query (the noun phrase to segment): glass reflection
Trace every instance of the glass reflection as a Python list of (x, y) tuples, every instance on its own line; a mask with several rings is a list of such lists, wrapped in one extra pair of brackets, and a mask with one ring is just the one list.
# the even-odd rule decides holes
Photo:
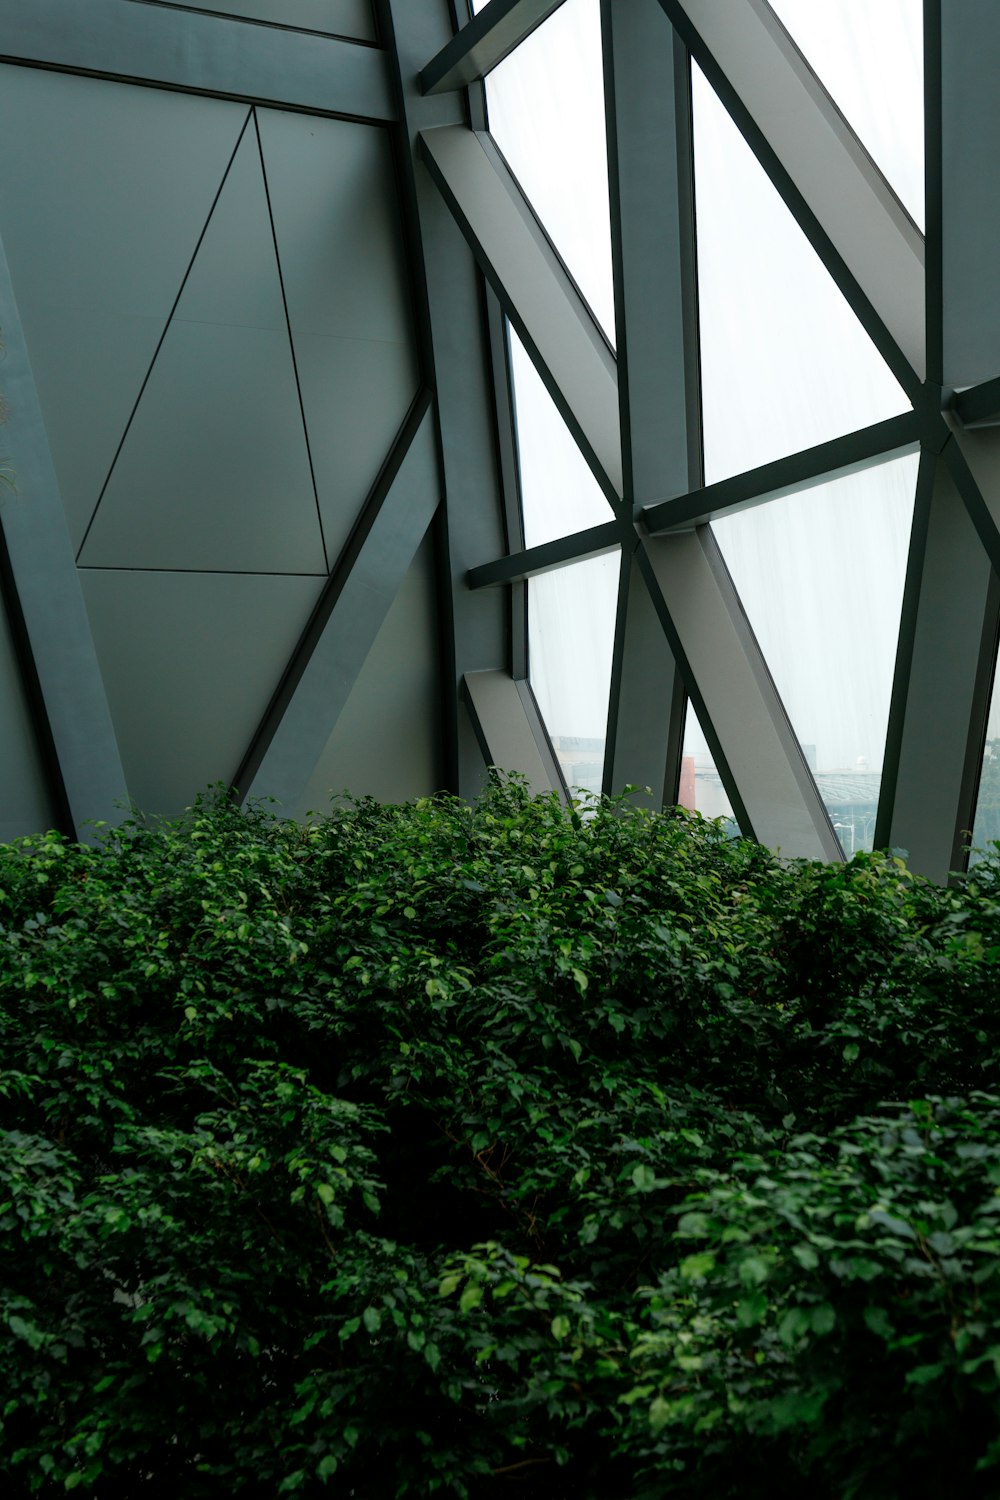
[(702, 74), (693, 69), (695, 171), (706, 478), (710, 483), (910, 409), (904, 394)]
[(568, 786), (600, 794), (603, 773), (621, 553), (617, 552), (566, 566), (529, 580), (529, 641), (530, 681)]
[(525, 545), (531, 547), (613, 519), (612, 510), (514, 330), (508, 327), (520, 473)]
[(881, 776), (918, 465), (918, 455), (909, 455), (713, 522), (713, 529), (752, 627), (846, 855), (872, 847)]
[(919, 227), (924, 225), (923, 52), (923, 0), (828, 0), (824, 5), (812, 0), (769, 0), (770, 4)]
[(530, 203), (610, 341), (614, 341), (614, 308), (599, 0), (568, 0), (486, 77), (488, 127)]

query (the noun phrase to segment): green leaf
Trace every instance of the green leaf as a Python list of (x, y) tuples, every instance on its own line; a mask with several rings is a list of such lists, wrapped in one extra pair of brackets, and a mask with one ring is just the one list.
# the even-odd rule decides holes
[(761, 1292), (754, 1292), (740, 1301), (737, 1310), (737, 1317), (741, 1327), (751, 1327), (763, 1321), (766, 1316), (768, 1307), (768, 1300), (765, 1294)]
[(569, 1318), (561, 1314), (553, 1317), (550, 1325), (550, 1329), (553, 1337), (559, 1340), (566, 1339), (569, 1335), (571, 1330), (571, 1326)]
[(382, 1314), (380, 1310), (373, 1306), (369, 1305), (363, 1310), (362, 1319), (365, 1328), (370, 1335), (374, 1335), (380, 1330), (382, 1322)]
[(467, 1314), (476, 1308), (483, 1301), (483, 1289), (481, 1285), (470, 1281), (463, 1292), (459, 1302), (459, 1309), (462, 1314)]
[(811, 1322), (813, 1331), (819, 1335), (824, 1335), (830, 1333), (836, 1324), (836, 1314), (834, 1309), (827, 1301), (814, 1306), (811, 1312)]
[(638, 1164), (633, 1169), (631, 1175), (631, 1181), (640, 1192), (648, 1192), (653, 1190), (657, 1182), (652, 1168), (646, 1164)]
[(702, 1280), (713, 1270), (716, 1263), (716, 1258), (711, 1252), (702, 1252), (687, 1257), (681, 1262), (680, 1271), (682, 1277), (687, 1280)]

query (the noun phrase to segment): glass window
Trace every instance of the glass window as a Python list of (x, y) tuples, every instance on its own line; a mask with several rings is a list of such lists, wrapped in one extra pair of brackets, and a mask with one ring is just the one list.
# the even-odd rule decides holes
[(710, 483), (910, 409), (904, 394), (702, 74), (693, 69), (696, 202), (706, 478)]
[(713, 529), (761, 649), (846, 854), (872, 847), (889, 710), (918, 463), (917, 455), (909, 455), (715, 521)]
[(614, 341), (614, 312), (600, 14), (599, 0), (568, 0), (489, 74), (486, 83), (489, 129), (546, 231), (608, 337)]
[(707, 818), (725, 817), (731, 824), (734, 835), (739, 832), (729, 797), (725, 790), (712, 753), (708, 746), (697, 714), (692, 704), (688, 702), (686, 714), (678, 797), (679, 805), (700, 813)]
[(922, 0), (798, 0), (769, 0), (770, 4), (919, 227), (924, 224), (923, 19)]
[(969, 857), (970, 867), (987, 853), (986, 845), (1000, 839), (1000, 674), (995, 672), (992, 694), (988, 718), (983, 760), (971, 841), (972, 846)]
[(531, 547), (613, 519), (612, 510), (517, 335), (508, 325), (522, 498), (525, 545)]
[(529, 580), (529, 641), (530, 681), (568, 786), (600, 793), (603, 773), (621, 555), (617, 552), (565, 566)]

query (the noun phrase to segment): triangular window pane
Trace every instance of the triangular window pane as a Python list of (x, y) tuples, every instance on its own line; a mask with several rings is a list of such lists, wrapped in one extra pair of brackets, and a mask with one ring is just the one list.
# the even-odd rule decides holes
[(614, 519), (612, 510), (517, 335), (508, 325), (521, 485), (525, 546), (532, 547)]
[(529, 580), (529, 637), (530, 681), (568, 786), (600, 793), (603, 773), (620, 566), (619, 551), (563, 567)]
[(988, 852), (986, 846), (1000, 838), (1000, 674), (995, 673), (986, 736), (969, 859), (970, 866), (976, 863)]
[(923, 0), (838, 0), (834, 3), (819, 3), (815, 0), (768, 0), (776, 14), (920, 228), (924, 221), (923, 82)]
[(489, 130), (549, 236), (609, 339), (614, 341), (614, 309), (600, 17), (599, 0), (568, 0), (530, 35), (486, 79)]
[(918, 462), (914, 454), (842, 477), (712, 523), (713, 529), (761, 649), (846, 854), (872, 848), (890, 701)]
[(710, 483), (908, 410), (909, 402), (702, 74), (693, 70), (698, 261), (706, 478)]
[(734, 835), (739, 832), (731, 804), (693, 704), (689, 701), (687, 705), (678, 796), (678, 805), (699, 812), (706, 818), (724, 817), (731, 822)]

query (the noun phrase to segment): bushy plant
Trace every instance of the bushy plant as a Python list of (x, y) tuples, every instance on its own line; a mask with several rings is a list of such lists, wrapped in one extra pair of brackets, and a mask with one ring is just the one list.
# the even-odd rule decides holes
[(569, 809), (498, 778), (475, 808), (443, 797), (396, 808), (346, 800), (306, 829), (213, 795), (174, 824), (133, 820), (86, 849), (53, 834), (0, 849), (0, 1402), (0, 1470), (7, 1495), (312, 1495), (489, 1497), (506, 1493), (570, 1500), (700, 1496), (886, 1500), (897, 1495), (994, 1496), (1000, 1488), (1000, 1017), (1000, 864), (989, 858), (953, 890), (929, 886), (891, 856), (860, 854), (843, 867), (784, 861), (683, 811), (652, 816), (622, 799)]

